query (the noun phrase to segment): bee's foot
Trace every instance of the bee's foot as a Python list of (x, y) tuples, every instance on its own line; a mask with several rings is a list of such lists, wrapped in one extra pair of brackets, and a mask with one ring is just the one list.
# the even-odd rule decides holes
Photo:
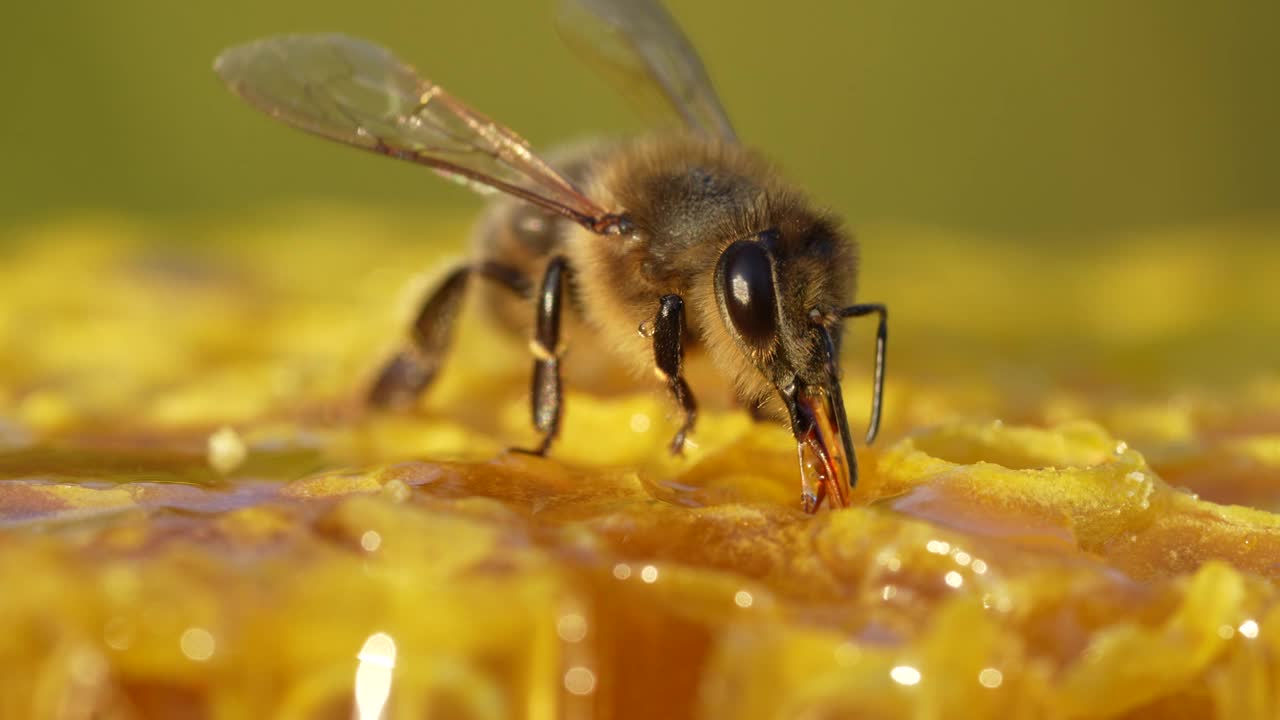
[(536, 448), (509, 447), (507, 452), (518, 454), (540, 457), (546, 457), (551, 444), (551, 438), (545, 438)]
[(687, 432), (681, 429), (673, 438), (669, 445), (669, 451), (671, 455), (678, 457), (682, 457), (684, 453), (684, 449)]

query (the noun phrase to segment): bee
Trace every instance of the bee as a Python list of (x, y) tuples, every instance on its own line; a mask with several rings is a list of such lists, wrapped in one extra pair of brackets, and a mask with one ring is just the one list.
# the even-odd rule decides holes
[(214, 70), (239, 97), (272, 117), (319, 136), (426, 167), (476, 189), (502, 193), (481, 218), (470, 262), (451, 271), (423, 301), (403, 349), (388, 362), (368, 391), (368, 402), (379, 407), (411, 406), (430, 384), (444, 361), (468, 284), (483, 284), (483, 298), (512, 332), (532, 328), (532, 421), (542, 440), (530, 453), (546, 454), (558, 434), (564, 404), (561, 378), (562, 322), (585, 330), (586, 339), (623, 366), (656, 376), (681, 412), (670, 450), (679, 455), (698, 417), (698, 404), (685, 376), (686, 356), (706, 358), (744, 406), (759, 416), (768, 407), (789, 426), (798, 446), (802, 509), (814, 513), (828, 497), (832, 508), (847, 507), (858, 472), (841, 391), (839, 361), (843, 319), (878, 315), (872, 406), (866, 441), (875, 441), (881, 415), (887, 335), (887, 308), (881, 303), (854, 303), (858, 265), (857, 245), (832, 214), (817, 207), (756, 151), (740, 143), (699, 58), (676, 23), (657, 0), (564, 0), (559, 17), (565, 39), (612, 71), (623, 86), (645, 96), (678, 126), (633, 138), (584, 145), (546, 162), (519, 135), (474, 110), (375, 43), (333, 33), (271, 37), (228, 49), (215, 60)]

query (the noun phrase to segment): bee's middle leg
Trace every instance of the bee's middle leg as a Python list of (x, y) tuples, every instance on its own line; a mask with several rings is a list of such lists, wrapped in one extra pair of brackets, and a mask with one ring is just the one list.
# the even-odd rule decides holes
[(653, 340), (655, 363), (655, 372), (659, 378), (667, 383), (671, 394), (682, 410), (683, 418), (681, 425), (670, 445), (671, 454), (681, 455), (687, 435), (693, 430), (697, 415), (697, 405), (694, 397), (682, 374), (683, 348), (682, 342), (685, 326), (683, 299), (678, 294), (662, 296), (654, 325)]
[(529, 296), (529, 282), (517, 270), (501, 264), (486, 261), (478, 264), (461, 266), (450, 272), (441, 283), (432, 290), (424, 301), (410, 328), (408, 347), (398, 352), (387, 362), (368, 391), (367, 403), (374, 407), (400, 409), (411, 407), (434, 379), (442, 365), (451, 340), (456, 319), (461, 308), (470, 276), (476, 274), (493, 281), (521, 296)]
[(532, 420), (535, 427), (544, 436), (536, 448), (519, 451), (537, 455), (545, 455), (558, 433), (563, 406), (563, 400), (560, 371), (560, 344), (561, 308), (564, 291), (564, 277), (568, 270), (568, 261), (561, 255), (550, 260), (545, 270), (541, 288), (536, 297), (535, 333), (530, 342), (530, 349), (535, 358), (531, 387)]

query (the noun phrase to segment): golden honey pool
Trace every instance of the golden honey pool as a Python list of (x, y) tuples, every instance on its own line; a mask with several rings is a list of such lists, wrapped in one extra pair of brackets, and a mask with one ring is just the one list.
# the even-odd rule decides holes
[[(395, 344), (416, 294), (448, 263), (423, 232), (461, 239), (466, 224), (311, 209), (250, 224), (176, 230), (99, 217), (25, 229), (0, 265), (0, 579), (0, 718), (1009, 718), (1255, 718), (1280, 716), (1280, 373), (1280, 313), (1274, 312), (1280, 226), (1228, 225), (1164, 230), (1038, 254), (1016, 244), (903, 227), (864, 228), (864, 297), (888, 302), (894, 315), (884, 433), (874, 447), (857, 449), (862, 475), (848, 510), (802, 514), (793, 444), (787, 431), (709, 402), (684, 459), (666, 455), (674, 409), (648, 388), (569, 392), (562, 438), (546, 460), (505, 451), (529, 441), (526, 351), (469, 322), (441, 382), (411, 414), (366, 413), (355, 401), (361, 383)], [(873, 328), (855, 325), (845, 350), (845, 396), (854, 432), (865, 424)], [(166, 233), (213, 237), (208, 245), (171, 242)]]

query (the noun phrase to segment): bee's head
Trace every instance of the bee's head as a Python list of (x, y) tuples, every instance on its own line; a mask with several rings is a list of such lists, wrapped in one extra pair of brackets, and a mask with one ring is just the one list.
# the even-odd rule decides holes
[(805, 509), (812, 511), (827, 493), (835, 508), (848, 504), (853, 450), (840, 390), (839, 365), (839, 312), (853, 296), (856, 268), (853, 246), (830, 221), (803, 213), (792, 213), (761, 232), (732, 241), (719, 255), (714, 278), (715, 295), (722, 320), (730, 337), (760, 376), (743, 386), (750, 400), (758, 402), (775, 391), (787, 413), (797, 442), (803, 476)]

